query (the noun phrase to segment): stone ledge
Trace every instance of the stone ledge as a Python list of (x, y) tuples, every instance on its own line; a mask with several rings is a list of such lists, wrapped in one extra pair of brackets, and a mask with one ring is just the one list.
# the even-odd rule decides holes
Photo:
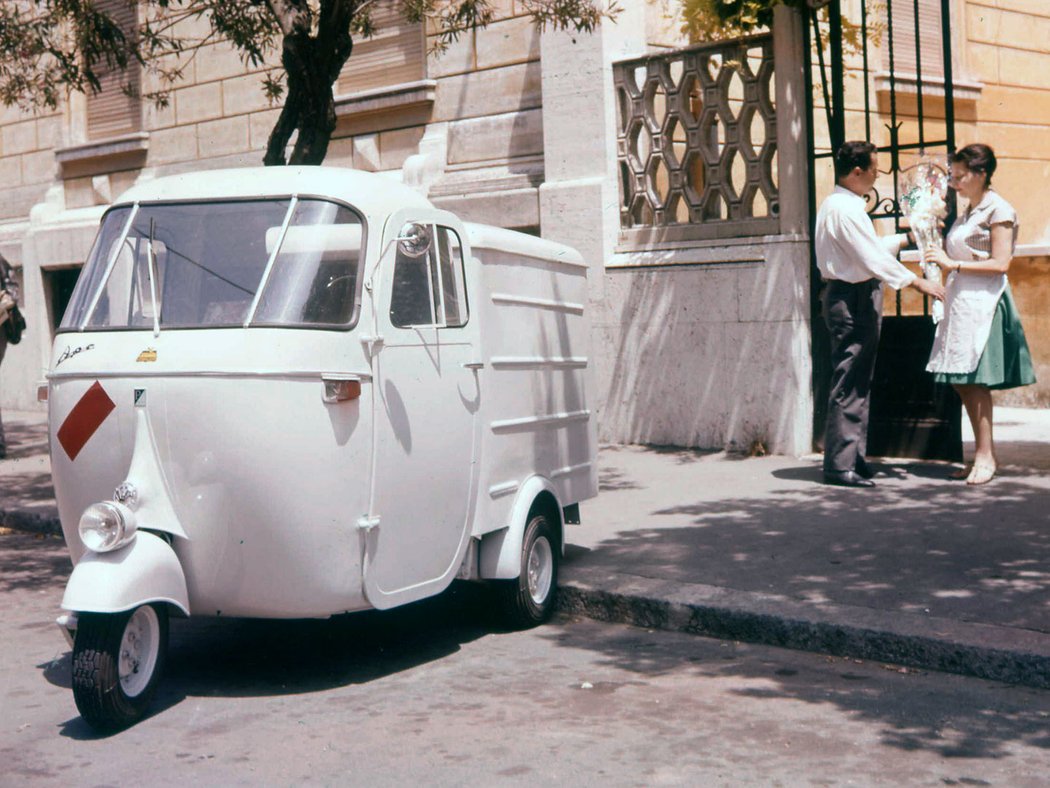
[(148, 155), (150, 135), (146, 130), (129, 134), (58, 149), (54, 153), (63, 179), (100, 175), (122, 170), (138, 169), (144, 166)]
[(673, 243), (650, 249), (618, 248), (607, 263), (606, 268), (636, 268), (654, 266), (710, 264), (719, 263), (764, 263), (768, 257), (768, 249), (771, 245), (786, 244), (809, 245), (809, 236), (798, 234), (778, 234), (761, 236)]
[(429, 195), (435, 206), (456, 213), (464, 220), (497, 226), (517, 229), (528, 228), (538, 228), (540, 223), (538, 189), (534, 187), (475, 193), (467, 192), (452, 193), (441, 196)]
[(62, 165), (128, 154), (148, 152), (150, 133), (143, 131), (126, 135), (63, 148), (56, 149), (55, 154), (56, 161)]
[(436, 96), (437, 80), (426, 79), (387, 87), (351, 93), (335, 97), (335, 107), (337, 117), (388, 111), (433, 104)]
[[(975, 101), (979, 99), (984, 87), (983, 83), (961, 79), (955, 76), (952, 81), (953, 91), (953, 99), (961, 101)], [(903, 94), (917, 95), (919, 79), (917, 75), (908, 73), (894, 73), (894, 81), (896, 92)], [(945, 90), (944, 81), (926, 77), (922, 81), (924, 95), (941, 97), (945, 96)], [(888, 93), (890, 89), (890, 72), (879, 72), (874, 75), (876, 92)]]
[(428, 195), (431, 199), (453, 197), (473, 199), (483, 196), (530, 190), (534, 193), (544, 181), (544, 158), (540, 156), (525, 156), (493, 162), (481, 162), (449, 165), (435, 182), (431, 184)]

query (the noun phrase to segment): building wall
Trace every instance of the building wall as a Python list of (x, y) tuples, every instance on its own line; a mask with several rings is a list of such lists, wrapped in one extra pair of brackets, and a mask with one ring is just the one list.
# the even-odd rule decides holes
[(447, 146), (446, 169), (430, 189), (430, 198), (438, 205), (473, 220), (537, 232), (539, 227), (538, 188), (544, 176), (540, 34), (520, 2), (503, 1), (496, 3), (498, 22), (464, 36), (444, 53), (431, 59), (431, 74), (438, 82), (432, 123), (445, 125), (432, 131)]
[(672, 271), (657, 267), (626, 268), (609, 272), (605, 284), (605, 299), (594, 335), (596, 348), (607, 349), (598, 355), (598, 379), (601, 383), (600, 437), (613, 442), (695, 446), (758, 453), (802, 454), (809, 450), (811, 418), (808, 303), (808, 244), (768, 243), (760, 262), (710, 263), (677, 266)]
[(995, 148), (1000, 164), (995, 179), (996, 188), (1018, 209), (1021, 227), (1020, 243), (1039, 243), (1050, 241), (1050, 207), (1039, 189), (1032, 186), (1050, 181), (1050, 138), (1045, 131), (1050, 119), (1050, 4), (1037, 0), (970, 0), (966, 4), (964, 52), (969, 73), (984, 85), (971, 115), (959, 127), (957, 133), (960, 145), (975, 141), (985, 142)]
[(20, 234), (28, 221), (31, 208), (41, 200), (55, 179), (56, 171), (54, 151), (63, 135), (63, 115), (61, 111), (45, 112), (35, 116), (25, 113), (14, 107), (0, 107), (0, 181), (5, 189), (0, 202), (0, 251), (13, 263), (21, 265)]
[[(406, 92), (337, 95), (339, 120), (326, 163), (383, 172), (417, 183), (435, 202), (471, 220), (524, 229), (577, 245), (588, 259), (594, 341), (591, 371), (594, 402), (604, 440), (747, 448), (756, 441), (775, 451), (807, 451), (810, 421), (806, 249), (800, 213), (786, 236), (755, 240), (763, 249), (726, 257), (716, 244), (667, 266), (654, 265), (661, 253), (634, 261), (618, 244), (620, 225), (611, 62), (683, 43), (662, 2), (625, 4), (621, 20), (590, 35), (536, 31), (517, 0), (500, 0), (496, 22), (464, 37), (427, 63), (426, 79)], [(190, 60), (167, 108), (146, 107), (142, 135), (100, 142), (85, 139), (82, 100), (75, 99), (51, 118), (15, 118), (3, 127), (20, 157), (39, 153), (38, 178), (19, 206), (4, 202), (11, 218), (0, 230), (24, 267), (28, 336), (7, 358), (0, 383), (4, 406), (33, 407), (36, 385), (46, 371), (52, 334), (47, 316), (52, 275), (85, 259), (103, 208), (136, 179), (201, 168), (257, 165), (278, 111), (268, 105), (258, 88), (262, 69), (248, 69), (229, 46), (215, 43)], [(797, 186), (805, 181), (794, 152), (780, 173)], [(203, 33), (200, 21), (183, 23), (185, 33)], [(805, 200), (791, 200), (800, 211)]]
[[(28, 329), (22, 344), (9, 350), (0, 376), (0, 401), (7, 407), (36, 407), (36, 387), (46, 371), (54, 326), (60, 318), (52, 306), (57, 273), (83, 264), (105, 207), (139, 179), (204, 168), (258, 166), (280, 109), (268, 103), (260, 83), (269, 64), (246, 66), (232, 46), (219, 41), (178, 62), (184, 70), (164, 108), (143, 102), (142, 132), (107, 140), (88, 140), (84, 97), (75, 95), (56, 111), (35, 114), (0, 107), (0, 182), (6, 187), (0, 199), (0, 251), (21, 270)], [(430, 54), (414, 90), (355, 93), (352, 84), (340, 83), (347, 90), (337, 96), (338, 122), (325, 163), (402, 176), (408, 169), (437, 204), (456, 211), (467, 220), (484, 221), (538, 232), (538, 187), (543, 178), (542, 120), (538, 33), (517, 0), (493, 2), (497, 17), (486, 29), (465, 35), (440, 55)], [(176, 32), (189, 38), (205, 36), (210, 28), (202, 19), (180, 21)], [(144, 93), (162, 87), (155, 77), (144, 75)], [(435, 31), (429, 30), (428, 44), (435, 43)]]
[[(604, 25), (593, 36), (536, 31), (519, 0), (499, 0), (496, 21), (428, 59), (424, 78), (402, 91), (344, 92), (337, 96), (339, 120), (326, 163), (383, 172), (416, 184), (436, 203), (472, 220), (522, 229), (576, 245), (588, 260), (594, 342), (592, 382), (602, 439), (745, 449), (756, 447), (793, 454), (809, 451), (812, 425), (805, 134), (798, 17), (778, 11), (778, 168), (783, 221), (779, 235), (664, 249), (626, 248), (620, 244), (615, 131), (617, 122), (610, 63), (684, 43), (666, 14), (668, 1), (625, 4), (618, 24)], [(258, 164), (279, 110), (268, 105), (259, 87), (262, 69), (247, 68), (228, 44), (213, 44), (190, 61), (166, 108), (145, 108), (142, 135), (98, 143), (85, 139), (83, 99), (75, 96), (60, 111), (33, 116), (6, 109), (0, 115), (0, 171), (8, 188), (0, 198), (0, 251), (22, 268), (29, 332), (22, 344), (9, 350), (0, 378), (0, 401), (6, 407), (38, 407), (34, 392), (48, 365), (56, 275), (84, 260), (104, 207), (136, 179), (195, 169)], [(964, 53), (984, 80), (980, 100), (960, 112), (960, 123), (1004, 136), (1003, 192), (1032, 193), (1014, 186), (1009, 172), (1046, 161), (1031, 127), (1045, 119), (1043, 87), (1021, 84), (1010, 52), (1026, 52), (1004, 23), (1013, 5), (1038, 20), (1050, 15), (1034, 0), (994, 0), (999, 24), (967, 22), (975, 53)], [(1017, 201), (1026, 229), (1038, 225), (1047, 209), (1033, 197), (1030, 205)], [(969, 14), (994, 3), (959, 0)]]
[(1050, 407), (1050, 344), (1047, 340), (1050, 336), (1050, 248), (1044, 246), (1039, 254), (1034, 246), (1031, 254), (1016, 258), (1011, 265), (1009, 276), (1015, 300), (1026, 334), (1037, 380), (1036, 384), (1012, 390), (995, 393), (996, 403), (1007, 405), (1045, 408)]

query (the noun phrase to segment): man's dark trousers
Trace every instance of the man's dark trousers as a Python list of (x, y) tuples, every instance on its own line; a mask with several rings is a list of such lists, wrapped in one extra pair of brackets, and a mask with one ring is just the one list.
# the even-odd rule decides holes
[[(4, 325), (0, 325), (0, 364), (2, 364), (5, 353), (8, 343)], [(0, 459), (6, 457), (7, 451), (5, 436), (3, 427), (2, 416), (0, 416)]]
[(881, 325), (883, 297), (880, 280), (874, 279), (856, 284), (830, 279), (825, 290), (823, 306), (825, 322), (830, 333), (831, 345), (831, 378), (824, 444), (824, 473), (839, 474), (854, 470), (858, 459), (865, 457), (870, 405), (870, 391), (877, 351)]

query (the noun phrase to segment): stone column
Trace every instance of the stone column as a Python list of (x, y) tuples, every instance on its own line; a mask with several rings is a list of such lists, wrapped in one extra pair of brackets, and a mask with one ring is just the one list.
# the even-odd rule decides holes
[(608, 352), (599, 337), (604, 308), (605, 266), (615, 247), (619, 226), (619, 197), (616, 170), (616, 113), (611, 62), (645, 53), (645, 2), (627, 2), (615, 22), (604, 21), (593, 34), (545, 31), (540, 39), (544, 159), (544, 180), (539, 189), (539, 212), (541, 236), (576, 247), (588, 264), (588, 307), (585, 319), (591, 340), (588, 367), (585, 374), (591, 438), (596, 444), (603, 415), (606, 384), (598, 370)]
[(807, 137), (808, 109), (805, 100), (805, 76), (803, 42), (805, 20), (799, 11), (779, 4), (774, 10), (774, 53), (776, 84), (778, 175), (781, 234), (809, 234), (808, 159)]
[(619, 191), (616, 172), (616, 112), (611, 62), (645, 54), (645, 2), (622, 3), (622, 11), (614, 22), (604, 21), (593, 34), (545, 31), (541, 37), (542, 90), (545, 179), (540, 189), (540, 224), (542, 237), (569, 244), (580, 251), (590, 266), (590, 290), (592, 305), (601, 301), (605, 262), (614, 251), (619, 227)]
[(787, 243), (781, 265), (790, 266), (789, 278), (794, 284), (794, 301), (791, 320), (793, 326), (792, 355), (785, 361), (787, 378), (794, 389), (793, 407), (784, 415), (776, 451), (796, 455), (807, 453), (812, 449), (813, 399), (812, 382), (812, 330), (810, 316), (810, 258), (808, 173), (811, 165), (807, 137), (809, 109), (806, 103), (804, 33), (805, 17), (797, 10), (779, 4), (774, 11), (774, 51), (776, 86), (779, 209), (782, 236), (799, 239), (799, 243)]

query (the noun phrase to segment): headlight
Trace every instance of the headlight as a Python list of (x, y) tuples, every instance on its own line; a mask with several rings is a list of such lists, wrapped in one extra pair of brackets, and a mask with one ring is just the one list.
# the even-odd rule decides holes
[(91, 505), (82, 514), (79, 524), (79, 536), (85, 547), (95, 552), (105, 552), (114, 550), (128, 543), (134, 536), (136, 529), (134, 513), (124, 504), (114, 501), (106, 501)]

